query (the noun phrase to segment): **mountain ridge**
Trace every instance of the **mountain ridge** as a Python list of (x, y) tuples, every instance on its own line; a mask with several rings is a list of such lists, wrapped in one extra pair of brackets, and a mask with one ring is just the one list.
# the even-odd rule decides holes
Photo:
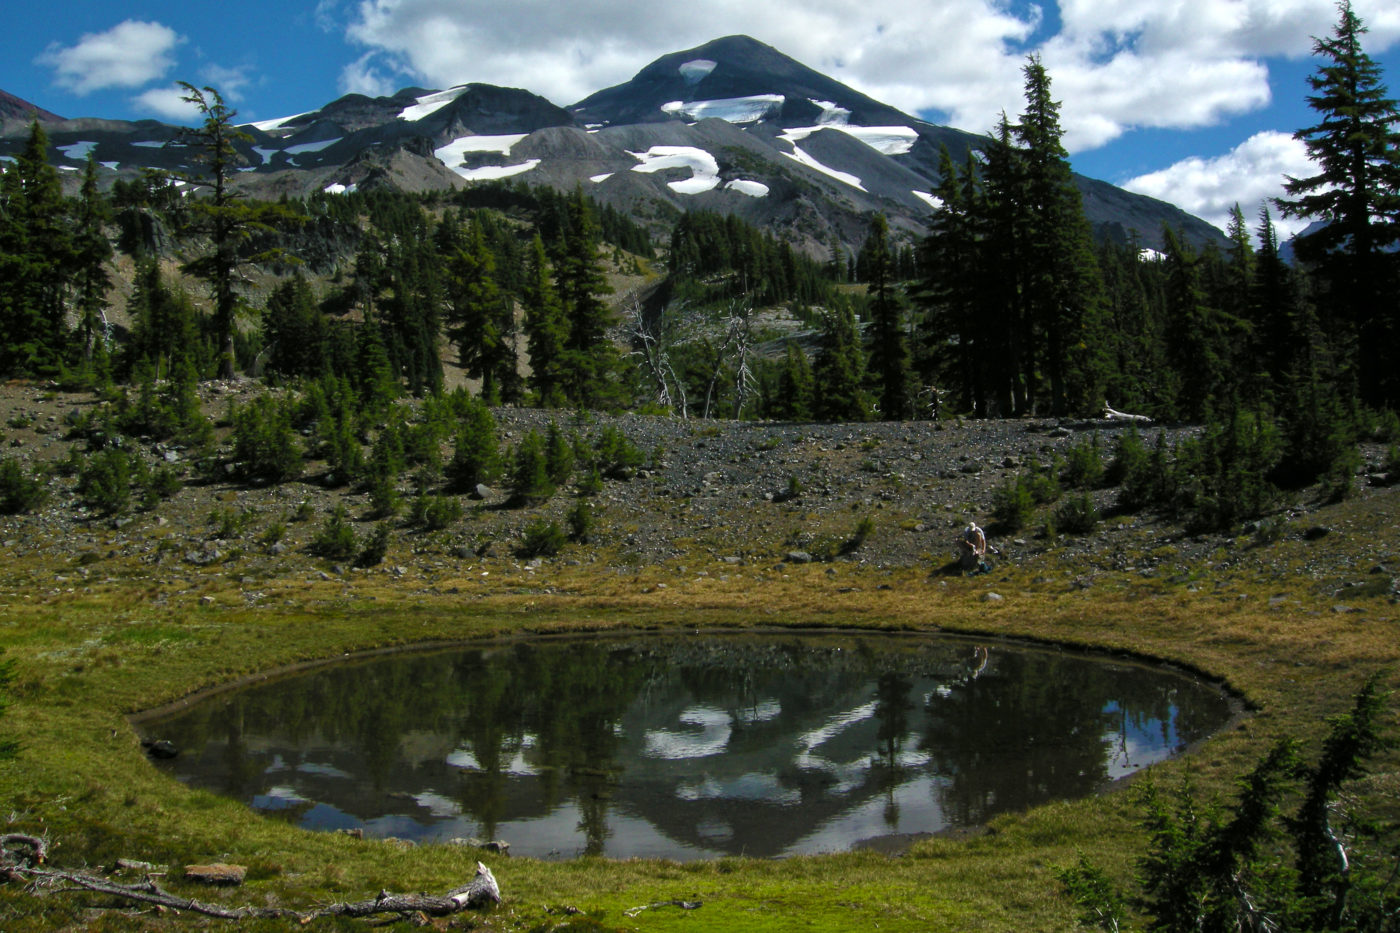
[[(240, 125), (252, 139), (240, 145), (235, 187), (252, 196), (279, 197), (387, 186), (412, 191), (441, 190), (506, 179), (567, 190), (580, 187), (594, 199), (639, 218), (661, 236), (685, 210), (704, 210), (736, 215), (812, 255), (859, 248), (874, 213), (884, 213), (894, 236), (914, 240), (925, 234), (937, 187), (940, 148), (947, 146), (957, 162), (988, 137), (918, 119), (857, 91), (748, 36), (735, 35), (661, 56), (628, 80), (562, 108), (528, 90), (475, 82), (441, 90), (409, 87), (387, 97), (347, 94), (309, 112)], [(71, 187), (90, 153), (98, 163), (101, 184), (138, 176), (144, 168), (184, 175), (195, 169), (183, 128), (153, 121), (118, 121), (90, 118), (44, 120), (52, 159)], [(1099, 237), (1159, 248), (1163, 223), (1180, 229), (1189, 242), (1223, 244), (1224, 233), (1170, 204), (1125, 191), (1099, 180), (1076, 175), (1088, 218)], [(29, 124), (12, 121), (0, 128), (0, 157), (14, 155), (24, 144)]]

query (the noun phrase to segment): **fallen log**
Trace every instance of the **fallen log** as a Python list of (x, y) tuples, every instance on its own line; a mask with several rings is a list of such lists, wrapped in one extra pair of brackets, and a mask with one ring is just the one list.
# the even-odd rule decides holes
[(330, 904), (307, 911), (270, 907), (229, 907), (176, 895), (161, 888), (151, 876), (140, 882), (126, 884), (81, 871), (40, 867), (45, 853), (44, 842), (37, 837), (10, 835), (0, 837), (0, 879), (21, 881), (36, 885), (65, 885), (130, 902), (228, 920), (257, 919), (293, 919), (303, 924), (322, 917), (364, 918), (384, 914), (420, 914), (443, 916), (501, 901), (498, 883), (489, 868), (479, 861), (472, 881), (443, 895), (414, 894), (396, 895), (383, 891), (374, 898), (358, 902)]

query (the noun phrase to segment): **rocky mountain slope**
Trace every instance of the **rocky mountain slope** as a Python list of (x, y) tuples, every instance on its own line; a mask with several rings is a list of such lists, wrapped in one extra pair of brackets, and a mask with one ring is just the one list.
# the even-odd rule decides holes
[[(580, 498), (576, 475), (544, 503), (516, 508), (500, 488), (461, 498), (465, 513), (432, 531), (412, 522), (408, 508), (392, 519), (384, 560), (368, 567), (315, 555), (310, 546), (337, 505), (346, 505), (354, 534), (365, 543), (377, 525), (367, 491), (332, 480), (324, 462), (309, 461), (297, 479), (272, 485), (201, 475), (185, 450), (132, 438), (131, 452), (182, 477), (182, 488), (151, 506), (107, 515), (87, 505), (64, 465), (88, 449), (67, 427), (98, 404), (91, 395), (63, 393), (45, 385), (0, 386), (0, 456), (46, 475), (47, 503), (30, 513), (0, 516), (0, 558), (12, 586), (60, 590), (128, 579), (148, 580), (153, 595), (237, 583), (252, 601), (269, 586), (340, 577), (388, 575), (399, 585), (431, 589), (446, 580), (493, 586), (558, 587), (579, 576), (622, 575), (682, 586), (710, 579), (815, 571), (862, 588), (912, 570), (931, 582), (953, 573), (954, 538), (970, 517), (990, 529), (996, 570), (978, 579), (993, 592), (1008, 572), (1043, 585), (1079, 588), (1125, 579), (1190, 588), (1205, 579), (1262, 579), (1264, 588), (1304, 585), (1345, 610), (1349, 599), (1400, 595), (1400, 488), (1384, 476), (1357, 476), (1356, 496), (1338, 505), (1323, 504), (1314, 489), (1295, 493), (1271, 516), (1233, 532), (1193, 535), (1148, 513), (1112, 516), (1117, 489), (1098, 489), (1091, 495), (1107, 517), (1088, 534), (1045, 535), (1042, 527), (1053, 506), (1021, 532), (1000, 533), (993, 518), (993, 492), (1035, 461), (1046, 462), (1097, 433), (1107, 451), (1123, 423), (1020, 420), (838, 424), (690, 421), (659, 417), (503, 409), (495, 412), (501, 444), (513, 444), (552, 421), (587, 440), (613, 427), (644, 454), (645, 463), (628, 479), (609, 479), (589, 498), (595, 524), (587, 541), (569, 543), (555, 556), (529, 557), (520, 552), (532, 524), (554, 522), (563, 527)], [(254, 381), (203, 384), (204, 409), (214, 418), (268, 390)], [(1160, 430), (1174, 443), (1194, 430), (1188, 427), (1145, 428), (1149, 445)], [(1384, 449), (1365, 449), (1366, 474), (1383, 470)], [(413, 497), (410, 478), (399, 481), (406, 501)], [(412, 401), (399, 414), (412, 420)]]
[[(836, 241), (851, 251), (863, 241), (872, 212), (884, 212), (896, 234), (922, 234), (932, 205), (940, 147), (946, 145), (959, 161), (982, 137), (917, 119), (845, 86), (746, 36), (731, 36), (662, 57), (624, 84), (598, 92), (566, 109), (526, 90), (471, 84), (438, 91), (410, 87), (389, 98), (348, 95), (314, 111), (244, 126), (251, 139), (240, 146), (239, 186), (252, 195), (272, 197), (390, 186), (408, 191), (441, 190), (508, 178), (569, 190), (576, 187), (664, 232), (677, 214), (690, 209), (734, 213), (815, 255), (824, 255)], [(192, 154), (181, 128), (153, 121), (65, 120), (40, 112), (50, 139), (52, 160), (72, 180), (91, 153), (106, 180), (136, 176), (143, 168), (190, 172)], [(1223, 241), (1220, 231), (1166, 203), (1080, 176), (1087, 216), (1101, 236), (1158, 245), (1163, 223), (1181, 229), (1192, 242)], [(12, 155), (25, 143), (27, 123), (7, 115), (0, 132), (0, 156)]]

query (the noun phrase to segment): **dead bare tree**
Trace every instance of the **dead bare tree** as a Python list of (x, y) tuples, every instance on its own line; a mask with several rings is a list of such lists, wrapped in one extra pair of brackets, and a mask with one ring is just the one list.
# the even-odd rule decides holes
[(747, 301), (733, 300), (729, 307), (724, 340), (714, 353), (713, 365), (706, 391), (703, 417), (709, 418), (713, 407), (715, 393), (726, 364), (732, 353), (736, 361), (735, 375), (736, 381), (735, 394), (736, 398), (735, 417), (739, 415), (757, 381), (749, 368), (749, 359), (752, 353), (751, 334), (751, 306)]
[(227, 920), (258, 919), (290, 919), (302, 924), (324, 917), (366, 918), (383, 914), (445, 916), (471, 908), (500, 903), (501, 897), (497, 882), (489, 868), (478, 861), (475, 877), (467, 884), (441, 895), (413, 894), (395, 895), (383, 890), (374, 897), (363, 901), (334, 903), (304, 911), (273, 907), (230, 907), (176, 895), (160, 887), (155, 880), (158, 873), (150, 872), (143, 881), (127, 884), (87, 872), (44, 867), (47, 851), (46, 841), (38, 837), (16, 834), (0, 835), (0, 881), (18, 881), (38, 887), (71, 887), (129, 902)]
[(659, 407), (679, 412), (681, 419), (688, 419), (687, 401), (684, 383), (675, 372), (670, 360), (664, 330), (658, 321), (649, 321), (639, 297), (633, 294), (626, 305), (625, 313), (634, 348), (631, 355), (638, 358), (640, 366), (655, 389), (655, 399)]

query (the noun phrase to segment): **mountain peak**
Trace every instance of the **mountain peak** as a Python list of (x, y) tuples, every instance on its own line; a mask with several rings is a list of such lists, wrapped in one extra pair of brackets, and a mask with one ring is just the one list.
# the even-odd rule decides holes
[(596, 93), (569, 108), (582, 123), (607, 125), (661, 122), (678, 118), (676, 108), (665, 109), (668, 103), (760, 97), (781, 98), (772, 112), (781, 119), (795, 119), (815, 109), (812, 100), (832, 103), (850, 113), (855, 123), (870, 125), (912, 122), (910, 117), (812, 69), (776, 49), (746, 35), (732, 35), (716, 39), (694, 48), (664, 55), (643, 68), (630, 81)]
[(36, 118), (42, 123), (60, 122), (66, 119), (0, 89), (0, 128), (12, 124), (28, 124), (31, 120)]

